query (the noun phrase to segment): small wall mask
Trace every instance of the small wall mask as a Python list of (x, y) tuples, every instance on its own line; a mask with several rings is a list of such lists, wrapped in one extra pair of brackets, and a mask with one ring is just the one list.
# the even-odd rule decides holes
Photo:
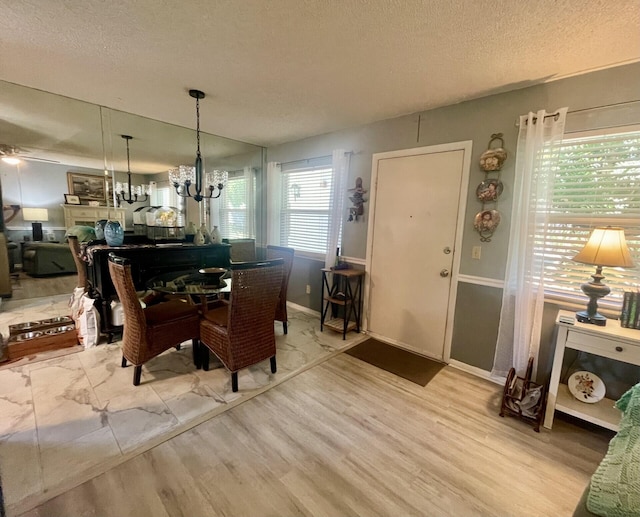
[(349, 210), (349, 216), (348, 221), (357, 221), (358, 217), (363, 215), (364, 211), (363, 206), (364, 202), (367, 201), (364, 197), (364, 195), (367, 191), (363, 189), (362, 184), (362, 180), (359, 176), (356, 180), (356, 184), (355, 188), (348, 190), (352, 194), (349, 198), (353, 205)]

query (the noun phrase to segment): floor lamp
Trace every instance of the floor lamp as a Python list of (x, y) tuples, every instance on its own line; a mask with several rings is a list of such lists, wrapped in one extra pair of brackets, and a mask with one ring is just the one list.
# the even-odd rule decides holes
[(43, 239), (42, 222), (48, 221), (48, 210), (45, 208), (22, 208), (23, 221), (32, 222), (32, 235), (33, 241), (42, 241)]

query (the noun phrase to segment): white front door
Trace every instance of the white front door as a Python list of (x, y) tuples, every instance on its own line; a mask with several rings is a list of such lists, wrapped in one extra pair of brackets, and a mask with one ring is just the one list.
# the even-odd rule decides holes
[(471, 142), (451, 144), (377, 154), (373, 158), (371, 205), (367, 252), (366, 330), (373, 336), (432, 358), (448, 361), (450, 350), (450, 333), (453, 317), (454, 288), (460, 259), (456, 253), (460, 246), (468, 177)]

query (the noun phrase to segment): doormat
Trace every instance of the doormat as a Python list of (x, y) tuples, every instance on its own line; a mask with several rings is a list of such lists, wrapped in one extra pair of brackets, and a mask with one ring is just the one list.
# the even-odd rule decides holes
[(401, 377), (424, 387), (425, 385), (446, 365), (371, 338), (345, 351), (348, 354), (372, 365)]

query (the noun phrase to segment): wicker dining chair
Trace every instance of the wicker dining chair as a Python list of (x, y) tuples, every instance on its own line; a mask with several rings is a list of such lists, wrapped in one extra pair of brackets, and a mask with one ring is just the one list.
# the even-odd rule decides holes
[(235, 262), (256, 261), (256, 248), (255, 239), (224, 239), (223, 242), (226, 242), (231, 245), (230, 256), (230, 261)]
[(81, 250), (79, 241), (77, 236), (68, 236), (68, 241), (71, 252), (76, 266), (77, 272), (77, 287), (81, 287), (86, 291), (88, 287), (88, 282), (86, 264), (81, 258)]
[(284, 267), (281, 288), (278, 303), (274, 319), (283, 323), (283, 329), (284, 335), (288, 333), (287, 297), (288, 283), (292, 268), (295, 250), (289, 247), (284, 247), (272, 245), (267, 245), (267, 259), (271, 259), (282, 258), (284, 261)]
[(231, 290), (229, 302), (204, 313), (200, 326), (202, 364), (203, 370), (208, 370), (210, 349), (231, 373), (233, 393), (238, 391), (238, 370), (270, 358), (271, 373), (277, 372), (274, 324), (274, 314), (278, 300), (282, 280), (284, 260), (271, 260), (233, 265)]
[(131, 265), (129, 260), (110, 253), (108, 266), (111, 278), (124, 311), (124, 318), (122, 348), (122, 367), (126, 367), (128, 361), (135, 365), (133, 380), (135, 386), (140, 384), (142, 364), (173, 347), (178, 348), (183, 341), (192, 339), (195, 363), (199, 361), (199, 316), (198, 307), (179, 300), (173, 300), (142, 308), (136, 293), (131, 273)]

